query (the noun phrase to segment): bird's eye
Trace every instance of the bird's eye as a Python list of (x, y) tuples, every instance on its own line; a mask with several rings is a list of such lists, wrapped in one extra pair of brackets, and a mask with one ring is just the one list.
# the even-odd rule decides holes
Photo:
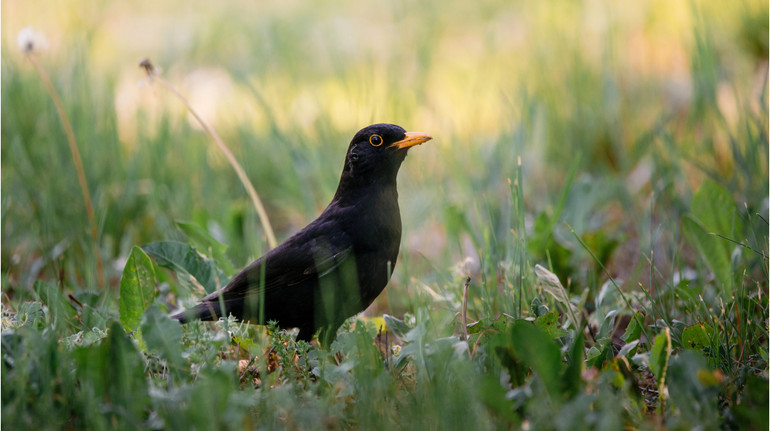
[(377, 147), (381, 146), (383, 144), (383, 140), (381, 136), (376, 134), (374, 134), (370, 136), (369, 141), (372, 146)]

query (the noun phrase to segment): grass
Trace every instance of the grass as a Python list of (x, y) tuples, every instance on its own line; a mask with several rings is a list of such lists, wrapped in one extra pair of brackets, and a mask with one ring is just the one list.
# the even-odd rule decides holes
[[(768, 429), (768, 171), (767, 6), (753, 0), (730, 6), (708, 0), (671, 5), (650, 0), (628, 5), (561, 1), (531, 4), (487, 0), (473, 4), (388, 2), (371, 6), (342, 1), (321, 5), (279, 2), (195, 5), (195, 12), (181, 12), (180, 4), (91, 4), (87, 9), (3, 2), (1, 159), (2, 419), (8, 428), (75, 429), (171, 428), (362, 429)], [(364, 315), (345, 324), (329, 349), (294, 341), (292, 332), (228, 321), (180, 326), (166, 317), (171, 310), (191, 302), (268, 249), (267, 235), (238, 176), (173, 96), (147, 81), (136, 60), (148, 56), (230, 148), (261, 198), (280, 241), (317, 216), (334, 192), (347, 142), (359, 128), (380, 120), (431, 133), (435, 140), (411, 151), (398, 177), (404, 232), (401, 255), (388, 288)], [(15, 41), (19, 26), (33, 24), (50, 38), (50, 49), (36, 54), (72, 123), (98, 228), (98, 256), (93, 251), (91, 227), (66, 134), (50, 96)], [(104, 261), (105, 289), (99, 289), (99, 259)]]

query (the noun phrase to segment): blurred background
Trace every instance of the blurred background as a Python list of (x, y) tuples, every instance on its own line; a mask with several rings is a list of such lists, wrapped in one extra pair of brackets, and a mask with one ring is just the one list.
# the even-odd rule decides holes
[[(401, 259), (388, 292), (376, 306), (397, 313), (426, 292), (440, 296), (442, 289), (462, 289), (457, 279), (472, 273), (475, 283), (514, 283), (515, 262), (548, 264), (568, 285), (598, 287), (602, 276), (595, 262), (568, 231), (571, 226), (618, 279), (649, 284), (650, 264), (668, 278), (694, 267), (693, 251), (682, 240), (680, 221), (700, 183), (709, 178), (725, 187), (748, 214), (768, 215), (767, 123), (768, 8), (767, 1), (566, 1), (322, 1), (56, 1), (2, 1), (2, 285), (6, 298), (24, 298), (36, 279), (55, 281), (69, 289), (96, 290), (95, 263), (83, 201), (63, 128), (37, 73), (18, 46), (19, 31), (31, 25), (40, 37), (35, 54), (61, 97), (74, 128), (98, 222), (99, 252), (104, 261), (108, 290), (116, 291), (124, 263), (133, 246), (166, 239), (187, 240), (175, 222), (192, 222), (229, 247), (227, 255), (237, 270), (267, 249), (264, 232), (248, 197), (226, 160), (177, 99), (148, 79), (137, 63), (148, 57), (214, 128), (235, 153), (264, 202), (280, 242), (318, 215), (334, 193), (349, 140), (358, 129), (375, 122), (395, 122), (408, 130), (429, 132), (435, 140), (411, 150), (398, 178), (404, 231)], [(767, 223), (758, 225), (748, 240), (766, 251)]]

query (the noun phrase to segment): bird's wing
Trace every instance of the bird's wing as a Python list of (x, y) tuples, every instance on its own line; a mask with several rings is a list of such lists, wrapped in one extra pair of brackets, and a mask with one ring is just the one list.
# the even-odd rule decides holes
[(341, 265), (352, 253), (352, 246), (337, 250), (327, 247), (314, 247), (314, 262), (310, 265), (302, 272), (303, 276), (296, 281), (288, 284), (291, 285), (296, 284), (308, 278), (320, 279), (330, 273)]
[(243, 298), (248, 295), (258, 295), (262, 289), (266, 295), (280, 289), (289, 288), (310, 281), (316, 281), (329, 274), (352, 256), (352, 248), (344, 233), (339, 232), (332, 238), (325, 236), (301, 235), (300, 232), (250, 265), (234, 277), (228, 285), (223, 288), (204, 297), (200, 302), (213, 302), (218, 301), (221, 295), (224, 300)]

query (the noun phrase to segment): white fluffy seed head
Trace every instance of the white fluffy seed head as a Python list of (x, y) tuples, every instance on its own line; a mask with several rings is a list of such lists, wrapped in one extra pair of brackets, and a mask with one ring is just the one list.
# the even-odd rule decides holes
[(47, 49), (48, 43), (43, 34), (38, 32), (33, 27), (26, 27), (19, 31), (17, 38), (17, 43), (19, 48), (23, 53), (28, 54), (38, 51), (42, 51)]

